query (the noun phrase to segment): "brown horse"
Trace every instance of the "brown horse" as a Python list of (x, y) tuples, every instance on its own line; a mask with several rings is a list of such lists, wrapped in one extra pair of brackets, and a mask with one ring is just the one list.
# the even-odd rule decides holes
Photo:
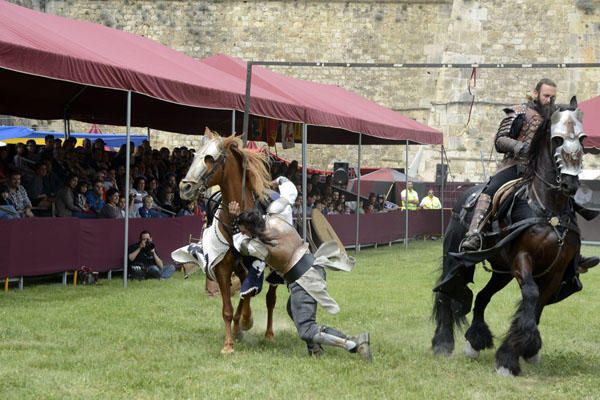
[[(237, 201), (244, 210), (254, 208), (256, 198), (264, 198), (270, 185), (270, 176), (265, 155), (260, 152), (254, 152), (243, 148), (241, 140), (234, 136), (224, 138), (206, 128), (204, 143), (197, 152), (187, 174), (180, 184), (180, 196), (184, 199), (196, 199), (201, 191), (216, 185), (220, 187), (222, 195), (222, 204), (228, 204), (232, 201)], [(253, 326), (253, 320), (250, 305), (250, 296), (241, 299), (234, 314), (232, 305), (230, 283), (234, 271), (242, 283), (246, 276), (246, 271), (240, 267), (236, 258), (232, 252), (232, 236), (229, 228), (232, 219), (227, 208), (223, 206), (216, 222), (219, 230), (230, 246), (224, 257), (214, 268), (214, 274), (219, 285), (222, 301), (222, 314), (225, 325), (225, 338), (222, 353), (226, 354), (234, 352), (234, 337), (238, 336), (241, 330), (248, 330)], [(269, 341), (274, 338), (273, 327), (273, 311), (276, 300), (276, 286), (269, 286), (266, 300), (268, 313), (267, 326), (265, 337)], [(246, 184), (242, 185), (244, 162), (246, 166)]]
[[(520, 285), (522, 298), (507, 335), (496, 353), (496, 371), (503, 375), (516, 375), (520, 373), (519, 356), (530, 362), (538, 361), (542, 342), (538, 326), (544, 306), (560, 300), (560, 289), (562, 280), (579, 259), (580, 237), (575, 218), (571, 196), (575, 193), (579, 185), (578, 175), (581, 171), (583, 149), (581, 142), (585, 136), (582, 130), (582, 113), (576, 109), (576, 101), (572, 100), (569, 109), (561, 108), (552, 115), (551, 125), (539, 130), (531, 143), (529, 172), (525, 175), (527, 195), (521, 204), (525, 222), (520, 226), (513, 224), (514, 237), (497, 252), (490, 252), (486, 257), (493, 271), (489, 282), (477, 295), (474, 306), (472, 324), (464, 335), (467, 340), (465, 351), (467, 356), (477, 357), (480, 350), (493, 347), (493, 336), (484, 318), (485, 309), (494, 294), (503, 288), (514, 278)], [(433, 313), (436, 324), (435, 334), (432, 340), (432, 347), (435, 354), (448, 355), (454, 351), (454, 327), (466, 323), (465, 317), (471, 308), (472, 292), (466, 285), (472, 281), (475, 264), (482, 259), (469, 258), (469, 253), (456, 255), (467, 228), (459, 216), (463, 202), (459, 200), (447, 229), (444, 244), (443, 271), (435, 291)], [(491, 236), (484, 239), (486, 247), (493, 246), (498, 240)]]

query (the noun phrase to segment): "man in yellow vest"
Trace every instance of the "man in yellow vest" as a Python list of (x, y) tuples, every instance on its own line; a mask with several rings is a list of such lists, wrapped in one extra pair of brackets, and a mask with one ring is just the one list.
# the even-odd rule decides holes
[[(418, 194), (413, 188), (413, 184), (410, 180), (407, 184), (407, 188), (401, 192), (402, 206), (402, 210), (416, 210), (419, 204), (419, 199)], [(408, 200), (408, 206), (406, 205)], [(406, 195), (408, 191), (408, 196)]]
[(434, 193), (433, 189), (429, 189), (428, 192), (427, 196), (424, 197), (421, 202), (419, 206), (420, 208), (425, 209), (441, 209), (441, 203), (438, 197), (435, 196)]

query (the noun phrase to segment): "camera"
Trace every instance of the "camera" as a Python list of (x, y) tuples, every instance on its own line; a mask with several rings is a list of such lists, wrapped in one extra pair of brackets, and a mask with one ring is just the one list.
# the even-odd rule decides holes
[(149, 241), (146, 244), (145, 248), (149, 251), (153, 251), (151, 250), (155, 249), (155, 244), (153, 242)]

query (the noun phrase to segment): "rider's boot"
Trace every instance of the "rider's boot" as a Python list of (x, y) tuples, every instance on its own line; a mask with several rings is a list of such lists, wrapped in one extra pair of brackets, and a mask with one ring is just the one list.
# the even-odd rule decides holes
[(491, 201), (491, 197), (485, 193), (481, 193), (474, 210), (469, 229), (464, 240), (463, 240), (459, 248), (463, 251), (476, 251), (480, 249), (482, 244), (480, 235), (481, 225), (485, 215), (489, 208)]
[(312, 339), (312, 343), (339, 347), (345, 349), (350, 352), (354, 353), (358, 353), (361, 357), (367, 361), (371, 361), (372, 358), (370, 350), (369, 335), (367, 332), (361, 334), (357, 336), (349, 337), (343, 333), (335, 329), (324, 326), (322, 326), (319, 331)]
[(590, 268), (594, 267), (600, 263), (600, 258), (595, 256), (587, 257), (585, 257), (581, 255), (579, 255), (578, 272), (581, 273), (586, 273)]

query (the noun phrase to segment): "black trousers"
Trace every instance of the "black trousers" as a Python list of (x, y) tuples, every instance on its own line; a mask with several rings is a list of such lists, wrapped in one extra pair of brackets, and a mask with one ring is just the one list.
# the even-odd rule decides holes
[(491, 197), (495, 194), (500, 187), (509, 181), (516, 179), (520, 177), (519, 167), (516, 165), (509, 168), (503, 170), (491, 177), (483, 192)]

